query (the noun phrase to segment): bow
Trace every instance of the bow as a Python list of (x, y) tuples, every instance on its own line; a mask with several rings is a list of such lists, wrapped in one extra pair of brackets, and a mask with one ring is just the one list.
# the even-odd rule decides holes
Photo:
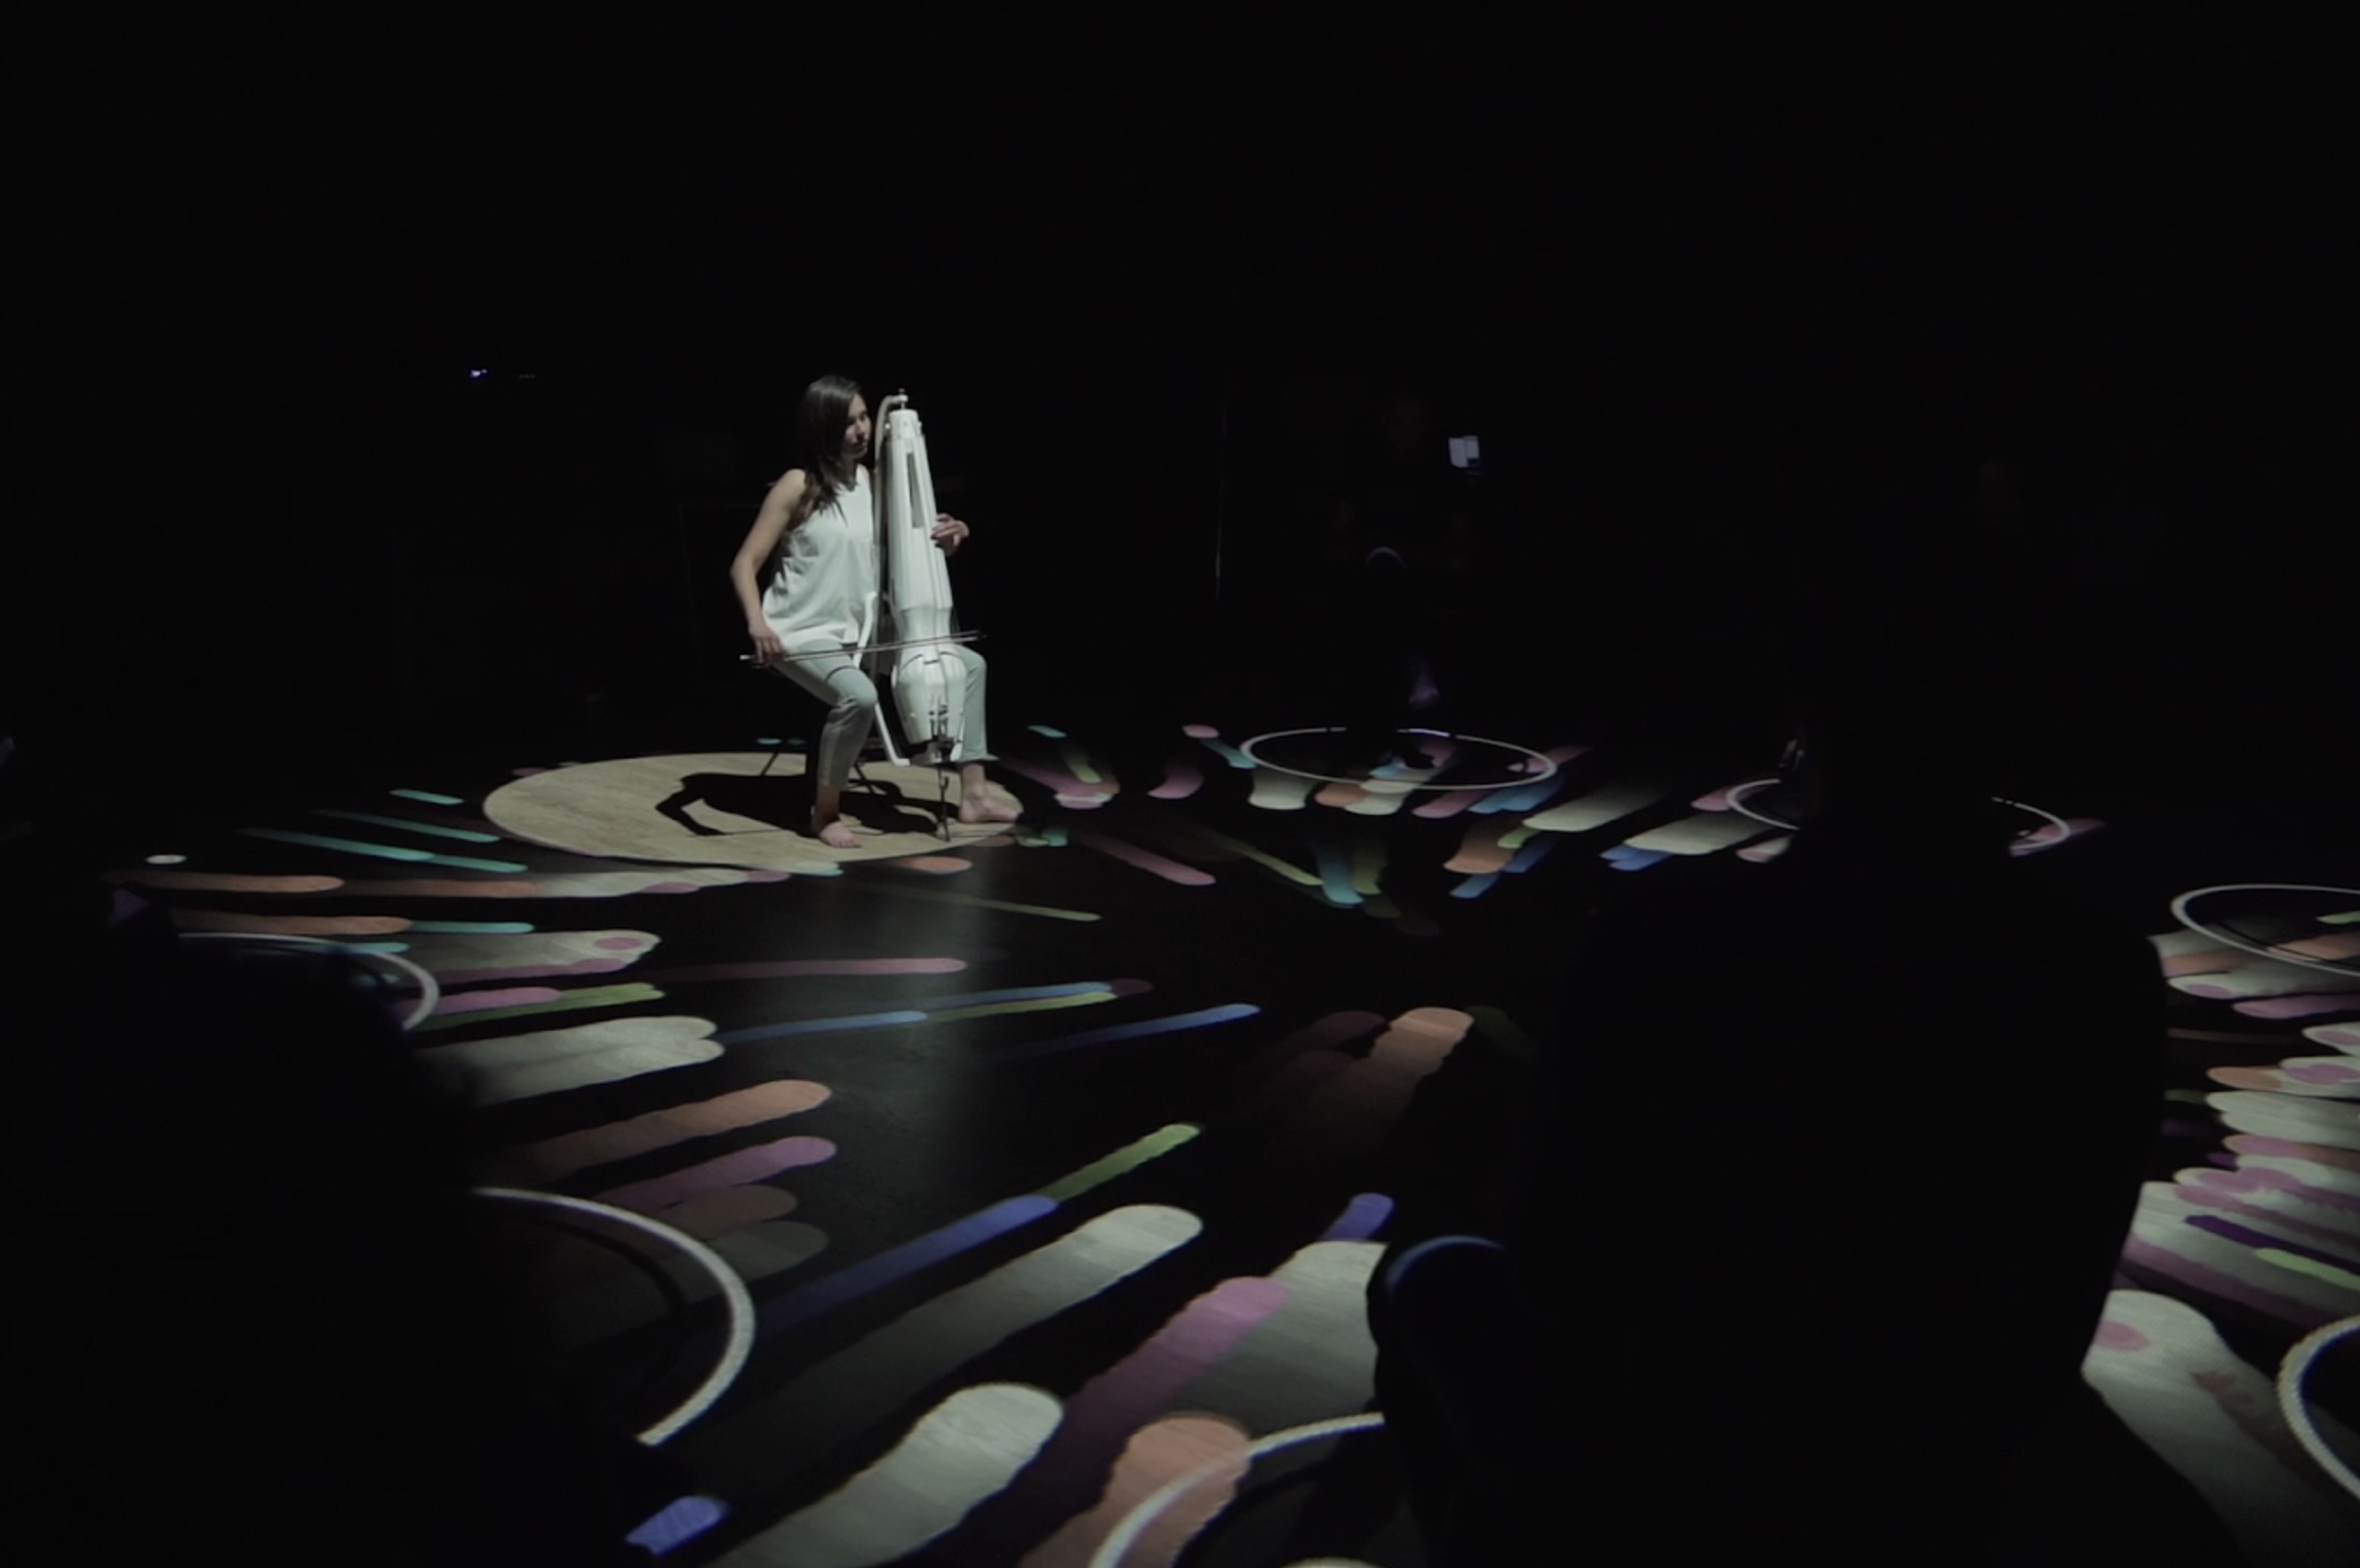
[(980, 640), (984, 634), (978, 631), (953, 633), (941, 636), (873, 643), (854, 648), (824, 649), (793, 654), (783, 653), (774, 659), (763, 659), (753, 654), (738, 654), (739, 661), (766, 666), (779, 663), (836, 657), (863, 658), (872, 653), (902, 648), (947, 644), (965, 644)]

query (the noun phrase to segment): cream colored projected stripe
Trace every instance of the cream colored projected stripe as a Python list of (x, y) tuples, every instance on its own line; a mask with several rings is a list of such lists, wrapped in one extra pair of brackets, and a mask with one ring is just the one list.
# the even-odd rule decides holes
[[(1105, 1389), (1130, 1382), (1157, 1388), (1157, 1408), (1218, 1414), (1162, 1418), (1139, 1427), (1112, 1461), (1069, 1441), (1056, 1454), (1061, 1463), (1106, 1465), (1104, 1488), (1094, 1506), (1068, 1520), (1020, 1568), (1081, 1568), (1152, 1493), (1210, 1463), (1217, 1472), (1175, 1497), (1125, 1561), (1166, 1562), (1227, 1503), (1245, 1468), (1250, 1432), (1286, 1425), (1306, 1411), (1328, 1415), (1365, 1402), (1373, 1385), (1375, 1346), (1366, 1330), (1364, 1288), (1383, 1248), (1369, 1242), (1317, 1242), (1301, 1249), (1268, 1278), (1229, 1281), (1186, 1307), (1151, 1341), (1074, 1396), (1072, 1419), (1106, 1419)], [(1210, 1320), (1233, 1342), (1191, 1346), (1191, 1330), (1203, 1335)], [(1183, 1383), (1173, 1382), (1193, 1358), (1204, 1368)], [(1233, 1468), (1213, 1464), (1223, 1454), (1236, 1458)]]
[(1292, 774), (1258, 766), (1253, 771), (1249, 804), (1264, 810), (1292, 811), (1305, 809), (1308, 799), (1316, 781), (1306, 775)]
[(714, 1026), (709, 1019), (681, 1016), (657, 1016), (611, 1020), (585, 1026), (424, 1048), (415, 1054), (431, 1070), (465, 1088), (473, 1105), (484, 1106), (616, 1081), (719, 1058), (724, 1048), (711, 1038)]
[(1664, 853), (1680, 856), (1698, 856), (1718, 853), (1774, 830), (1735, 813), (1704, 813), (1636, 834), (1625, 841), (1626, 847), (1637, 851)]
[(1665, 798), (1668, 792), (1662, 788), (1633, 783), (1615, 783), (1526, 818), (1526, 826), (1538, 829), (1560, 832), (1587, 832), (1648, 808)]
[(2133, 1432), (2187, 1479), (2235, 1536), (2247, 1561), (2281, 1568), (2349, 1568), (2349, 1522), (2311, 1466), (2278, 1406), (2271, 1379), (2237, 1356), (2201, 1313), (2172, 1298), (2142, 1291), (2115, 1291), (2084, 1366), (2084, 1377)]
[(1112, 1464), (1105, 1489), (1093, 1508), (1074, 1518), (1021, 1559), (1017, 1568), (1086, 1568), (1110, 1535), (1150, 1500), (1177, 1483), (1187, 1483), (1135, 1536), (1118, 1559), (1128, 1568), (1162, 1568), (1234, 1499), (1236, 1485), (1251, 1470), (1250, 1436), (1233, 1422), (1214, 1415), (1192, 1414), (1163, 1418), (1137, 1429)]
[(462, 985), (491, 980), (577, 977), (611, 974), (638, 964), (657, 948), (661, 939), (650, 932), (613, 928), (507, 934), (414, 935), (408, 939), (408, 956), (436, 975), (446, 985)]
[(926, 1413), (892, 1451), (832, 1493), (796, 1513), (719, 1559), (722, 1568), (869, 1568), (901, 1560), (952, 1529), (977, 1504), (1000, 1492), (1039, 1451), (1061, 1419), (1058, 1400), (1038, 1389), (1014, 1384), (989, 1384), (962, 1389)]
[(1384, 1250), (1377, 1242), (1316, 1242), (1300, 1250), (1268, 1278), (1288, 1291), (1285, 1303), (1255, 1326), (1217, 1366), (1180, 1389), (1170, 1402), (1171, 1409), (1216, 1411), (1234, 1418), (1249, 1432), (1264, 1433), (1363, 1407), (1373, 1395), (1376, 1346), (1367, 1325), (1366, 1291), (1368, 1281)]
[(488, 898), (525, 898), (619, 897), (642, 893), (687, 893), (710, 888), (787, 880), (785, 872), (722, 867), (683, 865), (660, 869), (540, 874), (531, 879), (477, 880), (427, 879), (348, 882), (346, 890), (349, 895)]
[(825, 1085), (805, 1080), (780, 1078), (701, 1101), (678, 1105), (541, 1141), (518, 1152), (542, 1178), (554, 1180), (594, 1165), (616, 1161), (702, 1137), (723, 1133), (808, 1110), (826, 1101), (832, 1093)]
[(910, 1311), (791, 1380), (777, 1391), (711, 1423), (694, 1437), (692, 1464), (721, 1495), (741, 1498), (760, 1494), (805, 1471), (817, 1459), (859, 1431), (871, 1412), (894, 1407), (970, 1360), (1024, 1330), (1089, 1299), (1193, 1240), (1203, 1228), (1195, 1215), (1165, 1206), (1129, 1206), (1099, 1217), (1067, 1235)]
[(2206, 1101), (2227, 1126), (2236, 1131), (2345, 1150), (2360, 1151), (2360, 1117), (2341, 1104), (2255, 1091), (2234, 1091), (2208, 1095)]

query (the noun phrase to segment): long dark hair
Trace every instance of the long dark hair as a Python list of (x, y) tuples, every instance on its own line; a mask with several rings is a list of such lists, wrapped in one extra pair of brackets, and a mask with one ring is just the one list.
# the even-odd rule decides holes
[(855, 396), (865, 396), (857, 382), (839, 376), (823, 376), (805, 388), (794, 420), (790, 467), (803, 469), (807, 487), (787, 527), (791, 530), (832, 502), (852, 481), (851, 467), (843, 458), (843, 440), (851, 422), (851, 410)]

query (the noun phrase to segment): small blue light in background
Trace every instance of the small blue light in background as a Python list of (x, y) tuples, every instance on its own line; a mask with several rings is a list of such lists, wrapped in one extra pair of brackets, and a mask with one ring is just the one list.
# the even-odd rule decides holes
[(473, 369), (469, 372), (470, 379), (480, 379), (489, 375), (488, 370), (482, 369)]

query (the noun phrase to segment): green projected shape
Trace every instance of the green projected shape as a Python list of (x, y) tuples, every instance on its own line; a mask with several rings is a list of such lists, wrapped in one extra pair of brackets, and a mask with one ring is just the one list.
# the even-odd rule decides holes
[(540, 1014), (634, 1004), (663, 999), (664, 992), (651, 985), (637, 982), (569, 991), (551, 1001), (444, 1014), (432, 1017), (419, 1024), (413, 1034)]
[(1038, 1195), (1062, 1203), (1120, 1176), (1198, 1136), (1203, 1129), (1194, 1124), (1170, 1124), (1124, 1147), (1041, 1190)]

